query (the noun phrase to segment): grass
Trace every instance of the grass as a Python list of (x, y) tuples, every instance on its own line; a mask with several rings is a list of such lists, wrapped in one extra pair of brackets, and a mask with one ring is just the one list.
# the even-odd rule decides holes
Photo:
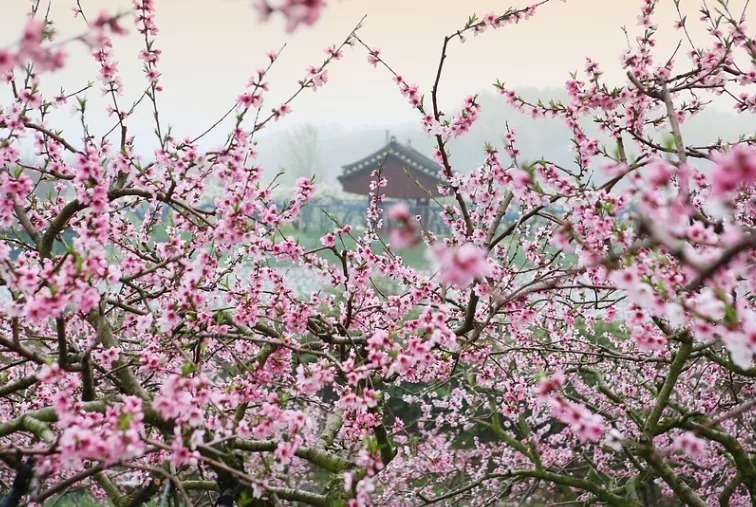
[[(297, 229), (289, 225), (280, 229), (284, 237), (293, 236), (305, 250), (312, 250), (322, 247), (320, 239), (327, 231), (319, 231), (311, 229), (306, 232)], [(421, 244), (416, 247), (399, 251), (395, 253), (402, 258), (405, 265), (418, 269), (424, 269), (429, 267), (430, 263), (426, 256), (426, 248), (424, 244)], [(356, 243), (354, 239), (349, 236), (344, 236), (341, 240), (337, 239), (337, 249), (353, 249)], [(333, 260), (333, 254), (328, 251), (320, 251), (318, 255), (329, 260)], [(373, 251), (380, 254), (383, 250), (383, 246), (379, 243), (373, 246)], [(384, 241), (387, 241), (387, 237), (383, 237)], [(276, 237), (281, 238), (280, 234)]]

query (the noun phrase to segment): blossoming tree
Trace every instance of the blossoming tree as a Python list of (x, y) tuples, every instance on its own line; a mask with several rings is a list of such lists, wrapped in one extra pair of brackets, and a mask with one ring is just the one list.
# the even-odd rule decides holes
[[(684, 505), (752, 505), (756, 500), (755, 301), (756, 139), (747, 135), (702, 147), (685, 143), (685, 119), (703, 110), (711, 94), (729, 99), (742, 114), (756, 111), (756, 41), (746, 33), (745, 16), (725, 0), (703, 7), (697, 22), (679, 11), (680, 49), (672, 55), (655, 55), (654, 0), (643, 0), (639, 31), (622, 58), (627, 82), (606, 84), (598, 64), (588, 59), (584, 78), (567, 81), (568, 101), (530, 104), (500, 82), (501, 98), (526, 115), (562, 119), (571, 131), (576, 160), (568, 167), (544, 160), (527, 165), (519, 157), (516, 134), (502, 123), (503, 153), (489, 146), (485, 164), (469, 173), (454, 167), (447, 143), (466, 134), (480, 110), (473, 95), (454, 116), (445, 115), (438, 100), (448, 45), (535, 15), (547, 2), (471, 19), (443, 41), (437, 76), (424, 94), (355, 32), (306, 72), (295, 95), (327, 84), (327, 67), (349, 46), (393, 79), (437, 144), (435, 155), (446, 181), (448, 235), (430, 235), (401, 207), (387, 210), (398, 225), (385, 244), (381, 188), (387, 183), (377, 168), (364, 232), (340, 223), (322, 239), (323, 248), (307, 251), (281, 232), (306, 206), (315, 184), (302, 178), (285, 207), (276, 207), (254, 161), (255, 133), (291, 110), (290, 100), (273, 108), (265, 102), (267, 68), (256, 73), (226, 115), (234, 121), (225, 143), (205, 152), (194, 139), (175, 136), (158, 112), (161, 87), (154, 3), (134, 0), (131, 29), (122, 16), (75, 11), (88, 26), (78, 41), (90, 45), (114, 127), (105, 133), (88, 129), (86, 90), (45, 97), (39, 85), (66, 64), (66, 44), (53, 40), (54, 26), (35, 2), (16, 45), (0, 50), (1, 85), (13, 100), (0, 104), (0, 285), (0, 453), (5, 504), (37, 503), (77, 489), (121, 507), (168, 501), (189, 505), (476, 505), (568, 502), (631, 506), (673, 501)], [(135, 29), (143, 39), (144, 92), (127, 105), (112, 48), (121, 34)], [(278, 5), (258, 2), (264, 18), (281, 11), (291, 28), (316, 22), (325, 1), (287, 0)], [(139, 157), (129, 121), (137, 107), (152, 110), (159, 147), (152, 158)], [(281, 266), (293, 263), (319, 275), (330, 289), (302, 296), (292, 289)], [(404, 265), (401, 247), (423, 242), (437, 262), (433, 273)], [(77, 104), (85, 136), (56, 130), (54, 112), (65, 104)], [(706, 46), (694, 46), (687, 29), (695, 21), (711, 36)], [(210, 207), (204, 198), (211, 182), (222, 189)], [(21, 146), (34, 146), (33, 160), (21, 159)], [(590, 122), (600, 126), (600, 137), (589, 135)], [(377, 279), (392, 281), (388, 292)]]

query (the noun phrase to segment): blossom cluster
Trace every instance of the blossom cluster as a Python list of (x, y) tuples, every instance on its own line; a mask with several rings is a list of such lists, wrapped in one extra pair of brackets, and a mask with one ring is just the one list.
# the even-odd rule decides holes
[[(119, 506), (171, 495), (176, 503), (222, 501), (359, 506), (552, 501), (639, 505), (642, 497), (693, 504), (749, 505), (753, 503), (756, 333), (756, 138), (687, 143), (686, 119), (704, 110), (711, 93), (732, 100), (735, 111), (753, 111), (756, 74), (751, 65), (754, 41), (726, 0), (711, 12), (704, 3), (698, 22), (708, 34), (710, 46), (694, 47), (657, 61), (656, 1), (642, 1), (638, 32), (619, 62), (628, 79), (607, 84), (604, 65), (590, 59), (566, 82), (566, 101), (528, 102), (501, 82), (496, 86), (515, 114), (560, 120), (569, 130), (575, 157), (570, 165), (547, 160), (525, 161), (520, 148), (524, 134), (503, 123), (497, 144), (482, 148), (480, 167), (458, 168), (450, 148), (473, 129), (484, 107), (474, 93), (453, 110), (442, 107), (437, 84), (424, 94), (353, 31), (340, 44), (327, 47), (323, 62), (307, 66), (295, 92), (276, 107), (267, 106), (270, 70), (281, 54), (271, 52), (215, 125), (194, 138), (163, 122), (157, 97), (162, 90), (156, 1), (134, 0), (131, 10), (145, 78), (133, 108), (122, 107), (128, 92), (119, 75), (116, 46), (128, 34), (121, 15), (88, 15), (78, 3), (73, 13), (88, 22), (84, 35), (109, 104), (100, 111), (116, 125), (102, 134), (87, 122), (92, 112), (82, 92), (49, 96), (44, 82), (66, 63), (65, 43), (56, 44), (52, 22), (36, 8), (23, 23), (18, 43), (0, 51), (0, 72), (7, 99), (0, 107), (0, 454), (11, 467), (0, 469), (3, 484), (12, 483), (18, 467), (33, 466), (27, 501), (38, 505), (72, 486)], [(382, 209), (389, 180), (380, 167), (371, 168), (370, 198), (361, 223), (334, 223), (309, 250), (298, 236), (317, 190), (314, 179), (298, 178), (285, 201), (275, 200), (257, 156), (257, 133), (270, 122), (285, 121), (299, 92), (329, 85), (328, 67), (361, 42), (369, 65), (386, 70), (434, 143), (442, 233), (432, 233), (401, 203)], [(526, 20), (551, 2), (545, 0), (531, 6), (475, 17), (443, 40), (439, 78), (451, 43)], [(256, 1), (263, 19), (280, 12), (290, 30), (317, 22), (327, 2), (321, 0)], [(148, 157), (138, 149), (143, 138), (131, 131), (140, 106), (154, 118), (157, 147)], [(85, 135), (59, 130), (56, 110), (73, 98)], [(226, 141), (208, 148), (203, 137), (231, 117)], [(316, 290), (298, 290), (293, 278), (303, 271), (321, 283)], [(426, 250), (430, 266), (411, 266), (405, 248)], [(681, 11), (674, 28), (684, 35), (690, 20)]]

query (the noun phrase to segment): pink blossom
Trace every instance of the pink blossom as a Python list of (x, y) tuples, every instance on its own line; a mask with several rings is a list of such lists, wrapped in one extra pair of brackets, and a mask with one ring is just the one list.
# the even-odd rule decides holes
[(597, 441), (603, 436), (606, 429), (603, 418), (600, 415), (592, 413), (585, 407), (581, 405), (567, 401), (560, 396), (550, 398), (554, 417), (566, 424), (568, 424), (580, 441)]
[(417, 245), (419, 243), (419, 239), (413, 228), (402, 227), (401, 228), (393, 229), (389, 232), (389, 240), (391, 246), (397, 249), (401, 249), (410, 248)]
[(40, 381), (46, 383), (52, 383), (57, 381), (61, 376), (61, 369), (57, 363), (53, 363), (52, 365), (44, 365), (40, 370), (37, 375)]
[(400, 202), (390, 207), (387, 211), (387, 215), (389, 219), (396, 221), (408, 221), (410, 216), (409, 208), (406, 203)]
[(620, 451), (622, 448), (622, 441), (624, 440), (623, 436), (620, 432), (615, 429), (611, 429), (605, 433), (604, 444), (616, 451)]
[(15, 55), (10, 51), (6, 49), (0, 48), (0, 74), (4, 73), (14, 68), (16, 59)]
[(687, 457), (694, 460), (702, 458), (707, 448), (707, 442), (704, 440), (698, 437), (692, 432), (686, 432), (676, 437), (673, 443), (673, 448), (679, 451)]
[(327, 233), (327, 234), (321, 237), (320, 241), (322, 245), (326, 247), (331, 248), (335, 247), (335, 238), (333, 234), (331, 233)]
[(121, 352), (121, 349), (117, 347), (113, 347), (97, 352), (93, 353), (93, 357), (101, 364), (103, 368), (107, 369), (111, 369), (113, 367), (113, 363), (118, 360)]
[(177, 469), (179, 469), (186, 465), (191, 466), (196, 466), (198, 462), (200, 455), (198, 451), (192, 451), (186, 447), (178, 436), (173, 441), (171, 445), (171, 451), (169, 459), (170, 463)]
[(38, 52), (40, 44), (43, 42), (45, 27), (45, 22), (38, 19), (29, 18), (24, 28), (20, 43), (21, 52), (26, 55), (34, 54)]
[(254, 94), (249, 92), (245, 92), (237, 97), (237, 105), (242, 108), (247, 109), (251, 107), (259, 108), (262, 104), (262, 97), (258, 94)]
[(277, 121), (282, 117), (291, 112), (291, 107), (287, 104), (283, 103), (279, 108), (276, 108), (272, 109), (273, 116), (276, 121)]
[(495, 13), (493, 12), (489, 12), (484, 18), (484, 23), (489, 26), (496, 28), (499, 23), (499, 19), (498, 21), (499, 16)]
[(338, 60), (342, 58), (343, 56), (343, 52), (337, 49), (336, 46), (331, 46), (327, 48), (326, 47), (325, 52), (329, 58), (332, 58)]
[(673, 174), (673, 168), (667, 161), (658, 161), (649, 165), (647, 170), (649, 182), (655, 187), (660, 187), (668, 184)]
[(451, 285), (458, 288), (463, 288), (475, 278), (487, 276), (491, 271), (491, 267), (487, 260), (487, 250), (470, 243), (466, 243), (459, 247), (448, 247), (442, 244), (435, 245), (432, 250), (434, 257), (440, 268), (440, 279), (442, 283)]
[(525, 187), (531, 180), (530, 175), (525, 171), (521, 169), (512, 169), (510, 172), (512, 184), (515, 189), (521, 189)]
[[(122, 31), (117, 17), (92, 12), (82, 37), (55, 41), (54, 11), (32, 15), (20, 39), (0, 51), (0, 80), (8, 85), (0, 109), (0, 358), (0, 419), (5, 447), (36, 457), (34, 492), (85, 488), (100, 503), (108, 501), (83, 470), (98, 469), (123, 495), (150, 482), (150, 471), (165, 462), (166, 483), (215, 476), (208, 445), (233, 453), (252, 495), (265, 503), (298, 496), (287, 488), (310, 490), (351, 506), (484, 501), (516, 502), (526, 492), (534, 499), (591, 501), (591, 478), (598, 473), (607, 492), (637, 480), (650, 416), (657, 453), (667, 470), (654, 493), (667, 503), (675, 499), (670, 478), (682, 479), (703, 502), (728, 494), (731, 505), (749, 504), (746, 488), (725, 488), (742, 467), (735, 450), (749, 448), (753, 386), (747, 377), (756, 356), (756, 270), (753, 265), (753, 148), (746, 139), (680, 146), (692, 162), (658, 143), (655, 133), (702, 112), (707, 104), (699, 90), (732, 102), (738, 112), (756, 111), (756, 95), (736, 90), (756, 83), (756, 70), (737, 62), (753, 48), (745, 24), (723, 9), (703, 15), (704, 48), (691, 48), (674, 61), (658, 58), (654, 0), (640, 1), (640, 23), (621, 61), (629, 82), (611, 82), (593, 58), (566, 81), (564, 101), (527, 100), (502, 84), (497, 85), (511, 114), (558, 121), (565, 125), (575, 157), (571, 162), (537, 160), (525, 170), (522, 146), (535, 140), (538, 129), (503, 127), (501, 146), (480, 146), (478, 166), (468, 167), (462, 146), (483, 114), (478, 95), (466, 94), (457, 106), (413, 82), (411, 66), (361, 46), (352, 32), (343, 34), (397, 88), (434, 146), (429, 176), (440, 179), (438, 202), (422, 218), (403, 203), (393, 206), (395, 173), (416, 159), (399, 147), (379, 170), (382, 153), (363, 168), (371, 174), (364, 216), (349, 216), (319, 239), (326, 249), (339, 247), (338, 258), (301, 245), (308, 212), (318, 213), (313, 179), (299, 178), (287, 193), (265, 174), (261, 129), (288, 113), (304, 89), (325, 86), (343, 46), (330, 46), (270, 116), (247, 113), (261, 107), (275, 53), (268, 55), (237, 96), (233, 116), (215, 125), (177, 126), (154, 93), (161, 90), (155, 0), (131, 0), (140, 46), (134, 59), (148, 79), (144, 92), (125, 98), (110, 33)], [(61, 88), (47, 72), (65, 64), (63, 50), (86, 43), (97, 68), (104, 100), (91, 100), (92, 91)], [(289, 29), (316, 22), (325, 0), (256, 0), (262, 17), (285, 16)], [(448, 59), (464, 37), (528, 19), (541, 3), (473, 18), (448, 40)], [(317, 456), (302, 445), (331, 454), (330, 463), (345, 463), (346, 493), (322, 486)], [(557, 489), (550, 477), (519, 477), (507, 495), (499, 472), (540, 469), (575, 476), (569, 491)], [(678, 427), (716, 418), (715, 432), (734, 445), (710, 447), (704, 436)], [(417, 265), (396, 249), (415, 245), (425, 240), (437, 269)], [(75, 128), (52, 111), (68, 99), (75, 110)], [(147, 140), (133, 120), (151, 118), (157, 139)], [(672, 374), (676, 384), (667, 403), (661, 387)], [(187, 488), (188, 502), (202, 502), (204, 493)], [(675, 112), (664, 109), (665, 82)], [(692, 164), (710, 156), (711, 169)], [(381, 443), (384, 431), (394, 456)]]
[(295, 199), (300, 202), (304, 203), (304, 202), (308, 201), (315, 191), (315, 187), (310, 179), (302, 177), (296, 180), (295, 185)]
[(370, 52), (367, 59), (370, 64), (374, 67), (376, 67), (380, 60), (379, 57), (380, 53), (380, 49), (376, 48), (375, 48), (370, 51)]
[(280, 463), (284, 465), (289, 464), (294, 457), (295, 453), (300, 446), (296, 439), (288, 442), (280, 442), (276, 448), (274, 454), (277, 459)]
[(128, 33), (126, 29), (119, 24), (119, 17), (110, 15), (105, 11), (101, 11), (97, 18), (93, 21), (92, 26), (99, 28), (103, 28), (107, 27), (114, 33), (120, 35), (124, 35)]
[(560, 370), (555, 372), (550, 376), (540, 381), (537, 388), (536, 393), (539, 398), (546, 398), (558, 392), (560, 388), (564, 385), (565, 379), (564, 373)]
[(712, 195), (719, 196), (730, 192), (742, 185), (750, 185), (756, 182), (756, 148), (746, 145), (737, 145), (727, 152), (712, 155), (711, 159), (715, 164), (712, 175)]
[(276, 11), (270, 6), (266, 0), (256, 0), (253, 5), (259, 14), (259, 19), (261, 22), (265, 22), (269, 20), (271, 15)]

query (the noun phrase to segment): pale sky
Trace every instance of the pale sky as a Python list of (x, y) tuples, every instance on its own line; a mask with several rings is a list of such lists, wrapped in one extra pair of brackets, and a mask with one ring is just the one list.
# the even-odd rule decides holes
[[(256, 69), (267, 64), (266, 52), (288, 44), (270, 77), (271, 92), (266, 99), (266, 112), (295, 90), (308, 65), (322, 62), (325, 47), (343, 40), (362, 16), (367, 15), (359, 34), (365, 42), (381, 49), (382, 56), (409, 81), (419, 83), (422, 92), (430, 92), (444, 35), (463, 27), (468, 15), (504, 11), (508, 6), (523, 7), (528, 3), (518, 0), (332, 0), (316, 27), (301, 27), (293, 34), (286, 34), (281, 17), (262, 25), (249, 0), (156, 0), (160, 32), (155, 46), (163, 50), (160, 69), (165, 90), (159, 97), (162, 118), (173, 124), (179, 137), (198, 134), (232, 103)], [(464, 44), (452, 43), (441, 89), (441, 108), (451, 112), (465, 96), (487, 88), (499, 78), (510, 86), (561, 87), (571, 71), (582, 70), (586, 55), (601, 63), (610, 86), (624, 84), (618, 57), (626, 43), (620, 27), (626, 24), (632, 37), (642, 33), (636, 19), (641, 0), (553, 0), (528, 21), (468, 38)], [(282, 128), (299, 122), (384, 125), (418, 119), (384, 69), (370, 67), (365, 50), (357, 45), (329, 68), (329, 84), (315, 93), (305, 90), (293, 105), (294, 112), (274, 127)], [(129, 20), (130, 35), (114, 40), (127, 93), (124, 102), (133, 100), (142, 90), (141, 63), (135, 58), (141, 43)], [(70, 67), (56, 75), (46, 77), (44, 83), (71, 91), (96, 77), (96, 67), (81, 44), (71, 47)], [(0, 0), (0, 47), (11, 44), (22, 27), (28, 1)], [(676, 18), (672, 0), (661, 0), (656, 20), (660, 27), (658, 54), (669, 56), (681, 34), (671, 27)], [(86, 27), (81, 19), (73, 19), (71, 9), (76, 0), (53, 0), (52, 14), (62, 38), (80, 33)], [(107, 8), (110, 12), (129, 9), (130, 0), (81, 0), (90, 17)], [(699, 0), (681, 0), (682, 8), (689, 16), (694, 37), (706, 42), (698, 19)], [(733, 0), (731, 5), (742, 9), (745, 0)], [(88, 94), (94, 102), (100, 94), (95, 91)]]

